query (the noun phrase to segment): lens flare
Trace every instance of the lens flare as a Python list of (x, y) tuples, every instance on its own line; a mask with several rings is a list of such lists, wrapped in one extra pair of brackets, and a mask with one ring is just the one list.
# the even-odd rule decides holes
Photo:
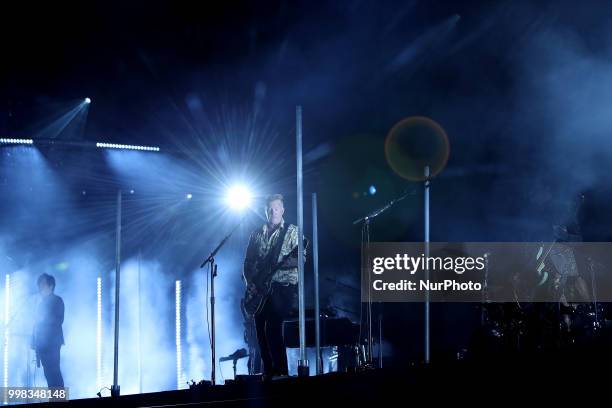
[(425, 166), (430, 166), (430, 176), (432, 177), (440, 173), (446, 165), (449, 155), (449, 143), (446, 133), (440, 125), (430, 118), (416, 116), (407, 118), (397, 123), (390, 131), (385, 142), (385, 154), (387, 162), (394, 171), (403, 178), (413, 181), (421, 181), (425, 179), (424, 170)]

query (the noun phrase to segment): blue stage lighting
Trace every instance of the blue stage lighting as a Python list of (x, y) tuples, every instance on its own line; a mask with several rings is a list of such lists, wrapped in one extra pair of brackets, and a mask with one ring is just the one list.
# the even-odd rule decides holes
[(84, 99), (85, 104), (89, 104), (91, 103), (91, 99), (88, 97)]
[(25, 144), (32, 145), (34, 140), (30, 139), (22, 139), (4, 138), (0, 138), (0, 144)]
[(237, 185), (230, 188), (227, 195), (226, 201), (229, 206), (233, 209), (240, 210), (245, 208), (249, 206), (251, 201), (251, 194), (245, 186), (241, 185)]
[(375, 186), (373, 185), (370, 186), (368, 191), (370, 195), (372, 195), (376, 194), (377, 190)]
[(175, 331), (176, 353), (177, 386), (177, 389), (181, 389), (185, 382), (183, 377), (182, 360), (182, 349), (181, 326), (182, 326), (181, 319), (181, 281), (177, 280), (175, 283)]
[(4, 298), (5, 302), (4, 309), (4, 320), (5, 326), (4, 341), (3, 364), (3, 369), (4, 387), (8, 387), (9, 381), (9, 330), (10, 320), (12, 312), (10, 308), (11, 304), (11, 278), (10, 274), (5, 274), (5, 285)]
[(188, 200), (192, 198), (194, 196), (190, 193), (186, 194), (186, 199), (188, 199)]
[(98, 276), (97, 281), (97, 314), (96, 337), (96, 358), (97, 380), (97, 384), (98, 388), (102, 388), (103, 380), (102, 352), (103, 339), (102, 336), (102, 278)]
[(150, 146), (127, 145), (122, 144), (104, 143), (102, 143), (98, 142), (97, 144), (96, 142), (96, 147), (102, 148), (119, 149), (131, 150), (150, 151), (160, 151), (160, 147)]

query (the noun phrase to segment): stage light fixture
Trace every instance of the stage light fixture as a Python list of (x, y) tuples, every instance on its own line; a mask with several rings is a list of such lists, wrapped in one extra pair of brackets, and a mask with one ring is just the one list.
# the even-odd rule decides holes
[(376, 187), (373, 185), (371, 185), (368, 190), (368, 191), (370, 195), (375, 195), (377, 191)]
[(25, 144), (32, 145), (34, 140), (30, 139), (22, 139), (4, 138), (0, 138), (0, 143), (5, 144)]
[(191, 193), (187, 193), (186, 195), (186, 199), (188, 199), (188, 200), (192, 199), (193, 195)]
[(241, 185), (235, 185), (229, 189), (226, 200), (228, 205), (233, 209), (237, 210), (241, 210), (249, 206), (251, 201), (251, 194), (245, 186)]
[(87, 96), (84, 100), (85, 105), (86, 104), (90, 104), (91, 103), (91, 99), (88, 97)]
[(160, 147), (150, 146), (128, 145), (121, 144), (105, 143), (98, 142), (95, 146), (99, 148), (120, 149), (130, 150), (149, 151), (160, 151)]

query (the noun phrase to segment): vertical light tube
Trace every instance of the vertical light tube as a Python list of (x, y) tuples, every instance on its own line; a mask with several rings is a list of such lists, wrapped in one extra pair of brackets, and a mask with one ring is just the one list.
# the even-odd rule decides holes
[(217, 274), (217, 265), (213, 258), (211, 262), (210, 277), (210, 329), (211, 351), (211, 381), (212, 385), (216, 385), (216, 335), (215, 330), (216, 326), (215, 319), (215, 278)]
[(176, 350), (176, 358), (177, 380), (177, 389), (181, 389), (183, 381), (182, 380), (182, 358), (181, 335), (181, 281), (177, 280), (175, 283), (175, 321), (176, 319), (175, 328)]
[[(6, 388), (9, 384), (8, 378), (9, 372), (9, 334), (10, 312), (10, 274), (5, 274), (5, 290), (4, 321), (5, 325), (4, 338), (3, 361), (3, 386)], [(4, 397), (4, 404), (7, 404), (6, 394)]]
[(96, 337), (96, 358), (97, 386), (100, 390), (103, 386), (103, 378), (102, 355), (102, 278), (98, 276), (97, 281), (97, 314)]
[(139, 389), (139, 393), (143, 393), (142, 363), (142, 339), (141, 335), (142, 331), (142, 316), (141, 293), (141, 253), (139, 250), (138, 263), (138, 332), (137, 336), (138, 356), (138, 367)]

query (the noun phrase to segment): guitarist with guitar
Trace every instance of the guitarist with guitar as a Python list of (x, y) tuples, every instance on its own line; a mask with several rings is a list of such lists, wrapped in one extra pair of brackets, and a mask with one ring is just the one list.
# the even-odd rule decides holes
[(283, 218), (284, 210), (283, 195), (275, 194), (266, 198), (266, 213), (267, 223), (253, 232), (250, 237), (244, 262), (243, 277), (247, 288), (241, 305), (244, 314), (254, 320), (257, 340), (263, 364), (263, 374), (267, 376), (288, 376), (288, 366), (282, 332), (283, 321), (297, 310), (297, 295), (298, 272), (297, 249), (298, 239), (297, 226), (285, 223)]

